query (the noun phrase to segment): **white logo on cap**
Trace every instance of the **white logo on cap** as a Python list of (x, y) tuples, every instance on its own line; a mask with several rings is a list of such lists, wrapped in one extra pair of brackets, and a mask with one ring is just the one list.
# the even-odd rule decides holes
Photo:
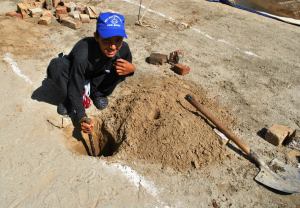
[(106, 25), (110, 27), (112, 26), (115, 27), (121, 27), (121, 25), (119, 23), (123, 22), (122, 21), (120, 17), (116, 15), (112, 15), (114, 16), (111, 16), (107, 18), (106, 18), (104, 22), (109, 24)]

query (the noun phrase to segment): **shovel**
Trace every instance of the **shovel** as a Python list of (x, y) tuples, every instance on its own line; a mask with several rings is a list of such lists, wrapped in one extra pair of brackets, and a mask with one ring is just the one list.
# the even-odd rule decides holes
[(229, 130), (217, 119), (209, 112), (207, 108), (200, 104), (190, 95), (186, 95), (185, 99), (204, 115), (208, 119), (216, 126), (218, 130), (219, 130), (231, 140), (251, 159), (252, 159), (260, 170), (258, 174), (256, 175), (255, 180), (260, 183), (266, 186), (279, 191), (286, 193), (300, 193), (300, 169), (294, 168), (287, 165), (281, 162), (276, 159), (274, 159), (270, 162), (269, 166), (265, 163), (259, 157), (254, 151), (250, 149), (250, 147)]
[[(88, 135), (91, 148), (91, 150), (92, 156), (96, 157), (95, 149), (92, 135), (90, 132)], [(91, 119), (86, 117), (85, 120), (86, 123), (90, 124), (91, 123)]]

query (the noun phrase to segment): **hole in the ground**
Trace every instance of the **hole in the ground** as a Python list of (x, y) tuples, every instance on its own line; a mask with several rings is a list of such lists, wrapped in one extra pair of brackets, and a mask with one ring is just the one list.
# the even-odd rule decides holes
[[(114, 155), (117, 151), (120, 144), (117, 143), (115, 138), (114, 137), (105, 127), (102, 123), (103, 122), (96, 119), (95, 120), (95, 127), (93, 135), (92, 133), (92, 138), (94, 146), (95, 154), (97, 156), (102, 156), (106, 157)], [(72, 125), (69, 125), (65, 130), (65, 134), (67, 137), (67, 145), (70, 150), (81, 155), (87, 155), (92, 156), (92, 149), (88, 134), (86, 134), (79, 132), (76, 128), (74, 129)]]
[(103, 155), (103, 156), (107, 157), (108, 156), (112, 156), (117, 150), (119, 145), (116, 142), (112, 135), (104, 128), (103, 127), (101, 132), (102, 134), (103, 143), (102, 141), (103, 146), (98, 148), (101, 149), (99, 156)]

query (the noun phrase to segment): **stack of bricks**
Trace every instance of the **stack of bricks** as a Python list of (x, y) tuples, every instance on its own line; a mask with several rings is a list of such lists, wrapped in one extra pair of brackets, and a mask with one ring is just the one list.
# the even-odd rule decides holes
[(170, 53), (169, 56), (165, 54), (157, 53), (151, 53), (149, 57), (146, 58), (146, 62), (147, 62), (150, 64), (158, 65), (162, 65), (165, 63), (169, 63), (171, 66), (171, 70), (177, 74), (182, 76), (187, 75), (190, 71), (191, 70), (190, 67), (181, 63), (179, 63), (181, 58), (184, 56), (183, 51), (179, 50), (177, 50)]
[(94, 6), (88, 6), (80, 4), (81, 3), (76, 4), (70, 0), (23, 0), (17, 4), (17, 11), (14, 11), (6, 13), (6, 16), (9, 16), (23, 19), (32, 18), (38, 18), (38, 24), (47, 25), (51, 24), (53, 18), (55, 18), (62, 24), (73, 29), (77, 29), (81, 27), (82, 23), (89, 23), (91, 19), (95, 19), (99, 16)]

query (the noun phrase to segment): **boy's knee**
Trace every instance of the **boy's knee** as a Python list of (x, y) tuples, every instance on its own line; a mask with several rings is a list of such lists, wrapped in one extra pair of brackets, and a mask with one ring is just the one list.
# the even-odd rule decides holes
[(53, 58), (50, 62), (47, 68), (47, 78), (48, 78), (54, 81), (54, 82), (60, 79), (60, 78), (63, 74), (64, 73), (68, 73), (70, 65), (69, 60), (65, 57), (56, 57), (58, 58)]
[(54, 80), (56, 70), (57, 66), (56, 61), (57, 63), (56, 59), (58, 58), (55, 58), (51, 60), (47, 68), (47, 78), (52, 79), (50, 80)]

